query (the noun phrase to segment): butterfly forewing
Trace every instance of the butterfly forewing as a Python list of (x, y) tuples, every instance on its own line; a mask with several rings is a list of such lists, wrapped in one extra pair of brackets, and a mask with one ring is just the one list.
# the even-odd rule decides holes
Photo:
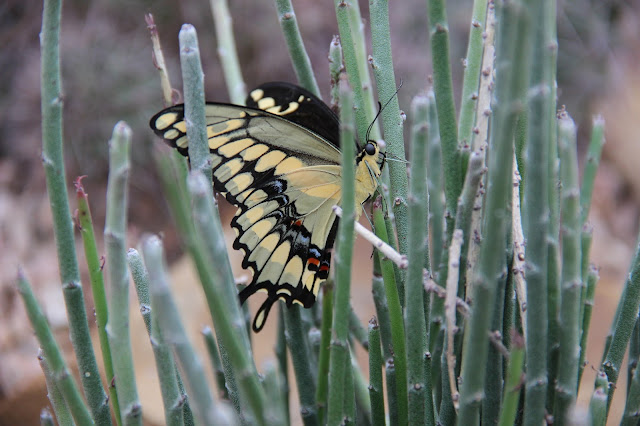
[[(257, 291), (267, 292), (267, 298), (256, 314), (253, 325), (256, 332), (262, 329), (272, 304), (280, 298), (290, 306), (294, 302), (309, 308), (314, 302), (319, 288), (328, 276), (331, 248), (334, 242), (337, 220), (331, 208), (340, 202), (341, 190), (340, 153), (338, 149), (338, 120), (328, 107), (308, 92), (289, 84), (270, 83), (254, 89), (246, 102), (258, 108), (212, 103), (206, 104), (207, 132), (212, 163), (214, 188), (239, 208), (231, 224), (238, 234), (233, 246), (244, 251), (243, 267), (253, 269), (253, 281), (239, 294), (242, 302)], [(189, 155), (183, 105), (166, 108), (151, 119), (151, 126), (155, 132), (184, 155)]]

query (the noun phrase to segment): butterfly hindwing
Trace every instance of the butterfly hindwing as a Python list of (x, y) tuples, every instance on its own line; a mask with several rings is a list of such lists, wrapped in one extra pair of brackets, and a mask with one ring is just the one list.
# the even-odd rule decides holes
[[(337, 118), (327, 106), (307, 91), (288, 84), (270, 83), (253, 90), (247, 101), (256, 108), (216, 103), (206, 104), (207, 134), (211, 156), (214, 188), (239, 208), (231, 224), (238, 234), (233, 247), (244, 251), (243, 267), (253, 269), (253, 281), (239, 294), (242, 302), (257, 291), (267, 292), (267, 298), (256, 314), (253, 325), (256, 332), (262, 329), (272, 304), (280, 298), (289, 306), (295, 302), (309, 308), (314, 303), (319, 287), (328, 277), (331, 247), (335, 238), (337, 219), (332, 210), (333, 205), (339, 204), (341, 195), (341, 180), (338, 123)], [(155, 132), (184, 155), (189, 155), (183, 105), (177, 105), (163, 110), (151, 119), (151, 126)]]

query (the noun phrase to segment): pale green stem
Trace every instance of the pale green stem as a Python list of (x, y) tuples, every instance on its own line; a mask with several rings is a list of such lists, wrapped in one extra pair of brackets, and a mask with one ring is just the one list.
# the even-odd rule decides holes
[(70, 372), (65, 362), (61, 352), (55, 340), (46, 318), (37, 302), (32, 290), (31, 286), (22, 270), (19, 270), (17, 283), (19, 293), (23, 300), (29, 319), (44, 355), (44, 361), (50, 370), (55, 385), (61, 392), (75, 422), (80, 425), (92, 425), (94, 423)]
[(242, 75), (233, 33), (233, 25), (231, 16), (229, 10), (227, 0), (210, 0), (216, 34), (218, 45), (217, 51), (223, 70), (225, 80), (231, 103), (239, 105), (243, 105), (246, 97), (246, 87)]
[(569, 421), (569, 409), (574, 404), (577, 397), (577, 390), (579, 363), (579, 347), (581, 319), (581, 294), (582, 290), (581, 269), (581, 229), (579, 200), (580, 192), (578, 185), (578, 166), (576, 140), (576, 128), (572, 119), (564, 112), (558, 121), (559, 149), (561, 161), (562, 207), (561, 211), (562, 221), (561, 233), (562, 237), (562, 264), (561, 307), (559, 315), (560, 333), (559, 363), (555, 397), (554, 417), (559, 426)]
[(60, 29), (62, 0), (44, 0), (42, 27), (40, 35), (41, 53), (41, 103), (42, 125), (42, 161), (45, 172), (47, 190), (53, 218), (53, 226), (58, 258), (58, 264), (69, 325), (71, 341), (77, 361), (84, 392), (95, 421), (102, 424), (109, 424), (111, 420), (109, 409), (108, 398), (103, 388), (91, 340), (76, 254), (72, 220), (69, 206), (66, 177), (63, 155), (63, 108), (64, 98), (61, 83), (60, 51)]
[(123, 424), (142, 424), (142, 408), (137, 393), (129, 327), (129, 276), (126, 255), (126, 218), (128, 199), (128, 179), (130, 168), (131, 129), (125, 122), (118, 122), (114, 128), (112, 137), (109, 143), (109, 174), (107, 188), (106, 216), (104, 233), (105, 247), (107, 258), (106, 265), (109, 288), (109, 317), (106, 330), (111, 348), (118, 348), (113, 353), (113, 364), (116, 386)]
[[(344, 378), (349, 371), (348, 329), (351, 265), (353, 251), (355, 208), (355, 154), (353, 149), (342, 149), (342, 193), (341, 206), (343, 211), (338, 230), (335, 257), (335, 276), (336, 290), (331, 344), (327, 420), (328, 424), (337, 424), (341, 422), (345, 414), (345, 398), (353, 398), (353, 395), (345, 395)], [(353, 95), (345, 78), (340, 81), (341, 122), (341, 146), (350, 146), (355, 136), (355, 132), (353, 104)]]
[(407, 200), (409, 209), (408, 224), (410, 231), (408, 237), (408, 265), (405, 297), (405, 312), (408, 384), (408, 420), (410, 424), (419, 424), (424, 422), (425, 414), (426, 397), (431, 397), (425, 394), (424, 371), (424, 364), (423, 357), (426, 350), (426, 329), (424, 307), (423, 267), (425, 258), (428, 258), (428, 232), (427, 227), (428, 203), (426, 167), (426, 155), (428, 131), (428, 112), (430, 105), (427, 96), (416, 96), (413, 101), (411, 110), (413, 118), (411, 149), (411, 183), (410, 192)]
[(158, 323), (162, 334), (166, 340), (172, 347), (185, 377), (186, 385), (191, 397), (191, 405), (198, 420), (203, 424), (222, 424), (233, 421), (229, 414), (213, 396), (206, 381), (202, 364), (188, 339), (188, 334), (184, 328), (171, 293), (166, 267), (163, 258), (163, 248), (160, 239), (154, 236), (149, 236), (142, 242), (142, 254), (149, 273), (151, 302), (152, 308), (157, 311)]
[(166, 425), (184, 425), (184, 417), (183, 408), (187, 398), (181, 394), (178, 384), (178, 375), (170, 347), (161, 333), (157, 324), (158, 320), (157, 315), (152, 312), (149, 291), (149, 276), (140, 254), (134, 249), (129, 249), (127, 256), (128, 263), (135, 286), (141, 313), (149, 336), (154, 356), (163, 402)]
[(292, 5), (291, 0), (275, 0), (278, 16), (288, 48), (291, 59), (299, 84), (321, 99), (319, 88), (312, 69), (311, 62), (305, 48), (299, 29), (295, 13)]
[(494, 90), (492, 129), (488, 165), (494, 165), (488, 169), (487, 186), (490, 190), (486, 194), (484, 233), (485, 237), (480, 248), (480, 257), (473, 276), (473, 296), (474, 308), (465, 328), (461, 375), (464, 379), (461, 386), (458, 425), (478, 424), (485, 377), (485, 367), (489, 342), (487, 335), (490, 329), (497, 285), (506, 268), (504, 255), (510, 221), (505, 221), (510, 205), (513, 170), (513, 138), (516, 118), (524, 107), (522, 100), (527, 79), (527, 67), (529, 30), (524, 7), (516, 1), (504, 5), (501, 25), (499, 54), (496, 65), (496, 84)]

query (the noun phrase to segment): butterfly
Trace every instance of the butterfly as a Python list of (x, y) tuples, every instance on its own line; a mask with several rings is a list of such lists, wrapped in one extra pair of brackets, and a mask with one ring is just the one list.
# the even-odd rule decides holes
[[(305, 89), (289, 83), (274, 82), (263, 84), (251, 91), (244, 106), (221, 103), (207, 103), (205, 108), (208, 142), (211, 156), (214, 188), (238, 209), (231, 223), (237, 234), (232, 248), (244, 251), (242, 267), (254, 271), (251, 283), (239, 293), (241, 304), (258, 291), (267, 293), (267, 297), (256, 313), (251, 327), (257, 333), (263, 328), (272, 305), (278, 300), (283, 300), (289, 308), (294, 302), (308, 308), (314, 304), (320, 287), (328, 277), (330, 265), (330, 252), (335, 240), (338, 221), (332, 207), (341, 203), (341, 162), (339, 120), (337, 115), (317, 97)], [(360, 216), (361, 206), (376, 190), (384, 161), (384, 153), (375, 141), (369, 140), (362, 146), (345, 147), (356, 151), (356, 213)], [(183, 105), (176, 105), (158, 112), (149, 122), (154, 132), (182, 154), (188, 156), (188, 141)]]

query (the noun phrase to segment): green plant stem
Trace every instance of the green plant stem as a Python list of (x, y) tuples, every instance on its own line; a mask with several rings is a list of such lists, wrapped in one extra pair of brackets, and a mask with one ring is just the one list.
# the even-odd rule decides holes
[(605, 124), (603, 116), (595, 116), (592, 121), (591, 137), (585, 162), (581, 186), (580, 198), (581, 220), (582, 224), (587, 223), (595, 179), (601, 156), (603, 146), (605, 142), (604, 135), (604, 126)]
[(218, 342), (222, 368), (225, 378), (225, 385), (230, 401), (235, 409), (241, 423), (247, 423), (247, 417), (251, 418), (254, 415), (248, 410), (243, 410), (242, 407), (243, 407), (236, 377), (236, 373), (230, 359), (229, 354), (223, 343)]
[[(329, 380), (329, 396), (327, 414), (327, 424), (339, 424), (345, 416), (345, 400), (354, 396), (345, 394), (344, 379), (348, 371), (349, 360), (348, 335), (348, 321), (350, 290), (351, 264), (353, 251), (355, 208), (355, 159), (353, 150), (345, 149), (342, 153), (342, 193), (341, 206), (343, 210), (342, 217), (339, 223), (337, 238), (336, 251), (334, 257), (336, 290), (333, 317), (333, 331), (331, 341)], [(353, 94), (350, 90), (346, 79), (342, 78), (340, 82), (340, 100), (341, 104), (340, 113), (341, 146), (349, 146), (355, 138), (355, 128), (353, 110)]]
[[(226, 267), (220, 264), (221, 261), (227, 262), (220, 225), (213, 225), (206, 221), (215, 221), (216, 217), (211, 192), (211, 185), (203, 173), (192, 171), (188, 178), (188, 192), (191, 196), (191, 203), (177, 207), (183, 210), (180, 216), (193, 214), (196, 226), (185, 230), (190, 234), (184, 237), (189, 241), (190, 251), (196, 265), (207, 301), (220, 347), (220, 352), (224, 362), (226, 351), (231, 364), (241, 392), (246, 396), (250, 410), (258, 422), (263, 421), (260, 414), (264, 412), (266, 396), (257, 379), (256, 369), (251, 357), (243, 318), (239, 311), (237, 298), (231, 303), (227, 302), (226, 295), (229, 289), (224, 286), (233, 283), (232, 279), (224, 276)], [(207, 245), (209, 241), (203, 241), (204, 237), (219, 243), (216, 252), (212, 255), (208, 255), (211, 248)], [(225, 373), (231, 394), (231, 384), (225, 367)], [(233, 314), (233, 308), (238, 308), (238, 315)]]
[(462, 191), (463, 179), (461, 167), (460, 149), (458, 145), (457, 124), (449, 55), (449, 31), (444, 0), (427, 0), (429, 16), (431, 46), (433, 69), (434, 89), (442, 151), (446, 205), (449, 214), (445, 215), (447, 219), (447, 241), (449, 241), (453, 232), (453, 221), (458, 197)]
[[(108, 321), (108, 311), (103, 274), (104, 259), (100, 259), (97, 247), (89, 204), (88, 195), (85, 191), (81, 181), (82, 176), (75, 181), (77, 206), (76, 216), (77, 226), (82, 237), (85, 256), (90, 277), (98, 335), (102, 354), (107, 383), (114, 383), (114, 376), (112, 356), (108, 338), (105, 327)], [(117, 423), (121, 424), (121, 415), (115, 386), (109, 385), (109, 395)]]
[(380, 272), (380, 254), (374, 249), (373, 256), (373, 267), (372, 290), (372, 294), (376, 310), (376, 314), (380, 331), (382, 347), (383, 359), (386, 360), (392, 357), (391, 348), (392, 348), (391, 329), (391, 323), (389, 315), (389, 309), (386, 297), (384, 283), (381, 270)]
[(408, 259), (409, 265), (407, 273), (405, 307), (408, 389), (408, 420), (410, 424), (420, 424), (424, 422), (426, 401), (424, 367), (423, 355), (426, 350), (426, 330), (424, 306), (423, 265), (428, 256), (428, 232), (427, 228), (428, 206), (426, 167), (426, 155), (428, 128), (428, 110), (430, 106), (426, 96), (416, 96), (412, 103), (412, 115), (414, 119), (412, 128), (411, 153), (412, 162), (411, 167), (410, 193), (407, 199), (409, 209), (408, 224), (409, 228), (408, 241)]
[(478, 101), (478, 96), (480, 80), (480, 75), (484, 49), (484, 35), (486, 28), (485, 24), (487, 16), (487, 7), (488, 1), (484, 0), (474, 0), (473, 5), (467, 53), (464, 63), (464, 73), (462, 87), (462, 92), (458, 125), (458, 136), (461, 147), (470, 146), (472, 139), (473, 129)]
[(388, 358), (385, 363), (384, 372), (385, 370), (386, 383), (388, 402), (388, 416), (391, 424), (400, 424), (396, 423), (398, 418), (398, 403), (396, 387), (397, 387), (396, 380), (396, 374), (394, 362), (393, 358)]
[[(429, 200), (429, 225), (431, 245), (429, 252), (430, 256), (429, 263), (425, 262), (425, 267), (431, 274), (436, 282), (440, 284), (440, 271), (443, 257), (444, 243), (444, 215), (443, 192), (442, 153), (441, 149), (436, 108), (429, 108), (428, 123), (429, 130), (428, 135), (427, 166), (427, 177)], [(432, 89), (427, 94), (430, 105), (435, 105), (435, 96)]]
[[(189, 159), (193, 176), (189, 178), (189, 191), (192, 195), (194, 204), (193, 217), (196, 232), (201, 236), (200, 241), (204, 243), (206, 250), (204, 254), (208, 254), (212, 263), (216, 265), (214, 272), (214, 283), (217, 287), (217, 295), (211, 287), (204, 289), (208, 299), (213, 297), (219, 299), (220, 295), (230, 314), (229, 320), (239, 335), (248, 353), (250, 353), (250, 345), (241, 310), (237, 298), (237, 294), (224, 240), (218, 212), (211, 200), (213, 195), (211, 183), (212, 175), (204, 109), (203, 80), (196, 31), (192, 26), (184, 24), (180, 32), (181, 64), (183, 75), (185, 102), (185, 114), (189, 139)], [(201, 171), (209, 183), (200, 183), (194, 175), (194, 171)], [(247, 366), (255, 376), (256, 371), (255, 366), (252, 361)]]
[(231, 103), (239, 105), (243, 105), (246, 98), (246, 86), (244, 81), (242, 75), (233, 33), (233, 25), (231, 16), (229, 10), (227, 0), (210, 0), (218, 46), (217, 52), (222, 66), (225, 80)]
[(488, 170), (487, 180), (490, 191), (487, 191), (485, 209), (485, 238), (480, 249), (479, 261), (473, 276), (473, 299), (474, 307), (465, 329), (461, 376), (465, 378), (461, 387), (460, 398), (459, 425), (475, 424), (479, 422), (479, 411), (482, 401), (488, 345), (487, 335), (492, 319), (497, 283), (506, 268), (504, 255), (506, 247), (507, 233), (511, 222), (504, 219), (509, 216), (513, 168), (513, 138), (516, 119), (523, 107), (524, 86), (527, 80), (527, 60), (529, 56), (528, 41), (529, 37), (528, 24), (523, 6), (516, 1), (504, 5), (501, 26), (500, 42), (496, 66), (496, 82), (494, 90), (492, 129), (488, 164), (495, 165)]
[(580, 318), (584, 318), (584, 312), (586, 296), (586, 285), (589, 272), (590, 263), (589, 259), (593, 236), (593, 227), (587, 223), (582, 225), (581, 230), (581, 240), (580, 238), (581, 245), (580, 249), (581, 253), (580, 266), (580, 276), (583, 284), (581, 294), (581, 307)]
[(140, 254), (134, 249), (130, 249), (127, 253), (127, 260), (135, 286), (140, 308), (150, 340), (154, 356), (163, 402), (166, 425), (184, 425), (184, 418), (183, 407), (187, 397), (181, 394), (178, 383), (179, 374), (176, 369), (174, 359), (169, 345), (165, 340), (159, 329), (157, 315), (152, 312), (149, 291), (149, 276)]
[(202, 332), (210, 359), (212, 369), (215, 377), (218, 390), (221, 392), (221, 397), (225, 399), (229, 399), (229, 396), (225, 381), (225, 377), (217, 344), (211, 328), (208, 325), (202, 328)]
[(463, 244), (461, 248), (459, 264), (459, 273), (458, 296), (464, 297), (467, 280), (467, 270), (469, 266), (467, 261), (469, 248), (473, 237), (471, 233), (472, 221), (472, 216), (476, 199), (476, 195), (479, 190), (481, 180), (486, 171), (484, 164), (484, 156), (477, 152), (472, 152), (469, 159), (468, 168), (463, 189), (458, 201), (455, 222), (455, 228), (462, 230), (463, 236)]
[(32, 290), (31, 286), (22, 270), (19, 269), (17, 283), (19, 292), (24, 302), (28, 317), (44, 355), (43, 359), (50, 371), (55, 385), (62, 394), (67, 405), (76, 424), (83, 425), (90, 425), (94, 423), (69, 370), (65, 362), (61, 352), (54, 338), (46, 318), (37, 302)]
[(350, 356), (351, 362), (351, 373), (353, 377), (354, 387), (355, 405), (356, 411), (353, 418), (357, 421), (361, 421), (367, 424), (371, 424), (372, 413), (371, 402), (370, 402), (368, 385), (358, 362), (357, 357), (352, 347)]
[[(371, 81), (368, 71), (361, 17), (358, 3), (353, 0), (334, 0), (339, 31), (344, 57), (344, 63), (353, 93), (353, 100), (356, 117), (357, 134), (363, 137), (367, 132), (367, 128), (373, 120), (375, 113)], [(373, 125), (371, 132), (371, 138), (375, 140), (380, 139), (380, 133), (377, 125)], [(350, 140), (349, 144), (354, 143)]]
[(350, 353), (347, 360), (348, 364), (345, 372), (344, 381), (344, 391), (345, 397), (343, 410), (344, 414), (343, 419), (344, 424), (354, 424), (356, 420), (355, 386), (353, 373), (352, 365), (352, 359)]
[(318, 415), (316, 405), (316, 379), (311, 368), (315, 367), (310, 361), (310, 352), (308, 347), (308, 343), (301, 319), (300, 310), (299, 306), (292, 306), (284, 311), (285, 327), (285, 335), (289, 349), (296, 379), (298, 385), (300, 405), (300, 411), (304, 425), (314, 425), (318, 423)]
[(629, 393), (632, 385), (631, 385), (636, 368), (637, 369), (640, 356), (640, 320), (637, 320), (635, 325), (629, 345), (629, 348), (627, 364), (627, 393)]
[(333, 296), (334, 298), (333, 284), (325, 283), (321, 288), (323, 296), (322, 301), (322, 323), (320, 344), (318, 360), (318, 382), (316, 390), (316, 402), (318, 409), (318, 420), (320, 424), (326, 424), (326, 416), (328, 385), (328, 377), (330, 357), (331, 336), (333, 313)]
[[(551, 82), (549, 98), (552, 105), (547, 112), (550, 125), (547, 129), (549, 134), (547, 141), (549, 145), (548, 152), (547, 175), (549, 204), (549, 221), (547, 241), (548, 251), (547, 293), (548, 331), (547, 345), (548, 355), (547, 406), (552, 407), (555, 389), (548, 385), (555, 382), (557, 373), (557, 363), (559, 344), (559, 326), (558, 317), (560, 298), (560, 245), (559, 240), (561, 219), (560, 214), (560, 193), (558, 148), (557, 135), (556, 104), (557, 94), (556, 83), (558, 45), (556, 31), (556, 8), (553, 2), (549, 5), (549, 0), (545, 0), (545, 14), (544, 19), (549, 23), (544, 25), (548, 33), (548, 37), (544, 43), (548, 48), (549, 68), (551, 73), (549, 77)], [(536, 418), (532, 416), (532, 421), (537, 422)], [(542, 403), (536, 406), (540, 409)]]
[(380, 330), (377, 322), (374, 316), (369, 322), (369, 333), (368, 337), (369, 343), (369, 395), (372, 412), (372, 425), (377, 426), (385, 426), (384, 392), (382, 376), (383, 359), (380, 344)]
[[(608, 400), (607, 392), (608, 382), (606, 374), (599, 372), (595, 381), (595, 389), (591, 397), (589, 408), (590, 425), (597, 426), (605, 426), (607, 419), (607, 398)], [(637, 425), (637, 421), (632, 423), (633, 425)]]
[(363, 349), (368, 350), (368, 335), (367, 330), (363, 327), (352, 306), (350, 306), (349, 315), (349, 324), (350, 338), (354, 341), (359, 342)]
[(213, 397), (205, 378), (204, 370), (201, 362), (190, 343), (172, 296), (163, 257), (163, 248), (160, 239), (154, 236), (147, 236), (142, 243), (142, 252), (145, 264), (149, 273), (151, 304), (153, 310), (157, 311), (158, 323), (160, 331), (166, 340), (173, 348), (185, 376), (187, 386), (196, 418), (203, 424), (211, 424), (230, 420), (223, 417), (225, 412), (218, 407), (218, 403)]
[(425, 376), (425, 392), (427, 396), (425, 408), (425, 425), (430, 426), (436, 426), (436, 413), (434, 407), (434, 397), (432, 379), (432, 371), (431, 364), (432, 358), (431, 353), (427, 351), (423, 357)]
[[(635, 359), (636, 364), (629, 381), (625, 406), (621, 424), (623, 426), (637, 426), (640, 415), (640, 369), (637, 358)], [(640, 329), (639, 325), (640, 321), (636, 321), (636, 330)]]
[(204, 105), (204, 76), (201, 63), (196, 29), (191, 24), (184, 24), (179, 32), (180, 58), (183, 82), (184, 100), (184, 111), (187, 133), (189, 138), (188, 151), (191, 171), (200, 170), (211, 182), (212, 178), (210, 153), (208, 143)]
[(286, 410), (289, 406), (285, 402), (284, 397), (289, 394), (284, 392), (283, 382), (282, 381), (283, 375), (277, 364), (268, 362), (265, 366), (263, 385), (267, 394), (270, 396), (270, 403), (268, 407), (268, 411), (264, 416), (270, 419), (271, 424), (276, 425), (281, 425), (290, 424), (287, 422), (288, 414)]
[(599, 279), (599, 274), (597, 269), (591, 264), (586, 279), (586, 287), (581, 328), (580, 353), (578, 384), (578, 389), (579, 387), (585, 365), (587, 340), (595, 301), (595, 296), (596, 286)]
[[(391, 329), (391, 336), (394, 370), (394, 375), (396, 395), (395, 401), (397, 412), (397, 424), (406, 424), (408, 412), (408, 392), (406, 359), (406, 343), (403, 319), (402, 308), (400, 304), (393, 266), (391, 261), (387, 259), (380, 259), (382, 273), (389, 313)], [(373, 218), (374, 228), (377, 236), (385, 242), (389, 240), (385, 225), (380, 202), (380, 198), (373, 203)], [(389, 404), (393, 400), (389, 396)]]
[(559, 424), (564, 424), (570, 406), (574, 403), (577, 396), (577, 390), (579, 359), (580, 353), (576, 350), (579, 346), (581, 319), (581, 292), (582, 288), (581, 271), (581, 232), (578, 178), (578, 165), (576, 147), (576, 128), (570, 117), (564, 112), (559, 120), (559, 150), (561, 161), (562, 202), (562, 266), (561, 306), (559, 319), (560, 327), (560, 346), (558, 372), (558, 381), (556, 387), (554, 417)]
[(548, 303), (548, 285), (549, 255), (547, 246), (550, 214), (549, 205), (549, 197), (550, 177), (546, 166), (550, 161), (549, 145), (550, 129), (555, 127), (555, 98), (552, 98), (555, 74), (551, 36), (555, 22), (549, 15), (554, 7), (553, 2), (546, 0), (538, 2), (530, 2), (534, 43), (531, 62), (531, 75), (529, 83), (530, 101), (526, 117), (521, 116), (520, 120), (526, 119), (527, 141), (524, 150), (523, 169), (521, 173), (524, 177), (522, 190), (523, 200), (522, 216), (526, 243), (526, 296), (527, 300), (526, 321), (530, 326), (526, 327), (527, 367), (525, 402), (525, 420), (529, 425), (538, 424), (543, 417), (548, 383), (548, 334), (548, 318), (553, 314), (547, 310), (552, 308)]
[[(392, 57), (389, 18), (389, 0), (370, 0), (370, 9), (372, 52), (369, 62), (372, 68), (378, 91), (378, 99), (387, 106), (381, 112), (387, 156), (400, 161), (388, 161), (390, 193), (397, 234), (399, 253), (408, 254), (409, 218), (407, 197), (408, 191), (408, 181), (406, 167), (403, 162), (406, 158), (404, 147), (403, 122), (396, 93), (397, 89)], [(404, 284), (398, 281), (401, 303), (404, 303)]]
[(38, 353), (38, 360), (44, 375), (47, 389), (47, 396), (50, 403), (58, 420), (61, 425), (73, 424), (73, 417), (65, 400), (63, 395), (58, 386), (55, 378), (44, 357), (42, 349), (40, 349)]
[[(187, 187), (192, 196), (192, 215), (196, 232), (201, 236), (200, 240), (205, 244), (205, 253), (209, 258), (210, 263), (215, 265), (213, 279), (214, 288), (205, 290), (208, 298), (216, 298), (223, 301), (227, 308), (230, 322), (238, 339), (243, 345), (245, 351), (251, 355), (250, 341), (243, 313), (240, 307), (227, 249), (218, 210), (214, 204), (212, 198), (211, 185), (204, 181), (201, 174), (192, 172), (187, 179)], [(254, 363), (250, 360), (247, 368), (252, 369), (252, 375), (256, 372)]]
[(339, 81), (340, 75), (344, 70), (344, 65), (342, 59), (342, 48), (339, 36), (334, 35), (330, 44), (328, 58), (329, 62), (330, 82), (330, 106), (333, 111), (338, 111), (339, 105)]
[(128, 178), (130, 166), (129, 157), (131, 141), (131, 130), (125, 122), (118, 122), (115, 127), (109, 145), (109, 174), (107, 188), (106, 216), (104, 233), (107, 274), (110, 288), (109, 309), (110, 314), (106, 329), (110, 346), (119, 350), (113, 352), (113, 367), (116, 380), (116, 389), (121, 410), (122, 424), (142, 424), (142, 409), (137, 393), (129, 328), (129, 279), (126, 255), (126, 216), (128, 200)]
[(45, 172), (47, 190), (53, 218), (53, 226), (58, 258), (58, 264), (69, 325), (71, 340), (78, 364), (82, 385), (94, 420), (101, 424), (109, 424), (111, 420), (107, 396), (102, 385), (91, 340), (78, 267), (68, 195), (63, 155), (63, 98), (61, 84), (60, 53), (60, 27), (62, 3), (60, 0), (44, 0), (42, 27), (40, 35), (41, 45), (41, 103), (42, 125), (42, 161)]
[(510, 426), (516, 424), (516, 418), (523, 381), (523, 371), (525, 350), (524, 349), (524, 342), (522, 336), (515, 335), (512, 340), (512, 346), (508, 361), (508, 366), (506, 375), (505, 390), (502, 406), (500, 413), (499, 426)]
[(290, 424), (289, 407), (289, 383), (287, 355), (286, 340), (285, 332), (284, 313), (282, 309), (278, 309), (278, 318), (277, 339), (274, 351), (277, 359), (283, 382), (283, 397), (285, 406), (286, 424)]
[(609, 383), (608, 398), (609, 407), (616, 387), (617, 381), (625, 351), (631, 337), (634, 326), (638, 316), (638, 311), (640, 304), (640, 244), (639, 244), (632, 263), (631, 271), (626, 282), (618, 307), (618, 313), (616, 317), (610, 344), (608, 348), (602, 365), (602, 369), (605, 373)]
[(319, 88), (312, 69), (311, 62), (305, 48), (298, 26), (295, 13), (292, 5), (291, 0), (275, 0), (276, 7), (280, 24), (285, 38), (296, 76), (300, 85), (321, 98)]

